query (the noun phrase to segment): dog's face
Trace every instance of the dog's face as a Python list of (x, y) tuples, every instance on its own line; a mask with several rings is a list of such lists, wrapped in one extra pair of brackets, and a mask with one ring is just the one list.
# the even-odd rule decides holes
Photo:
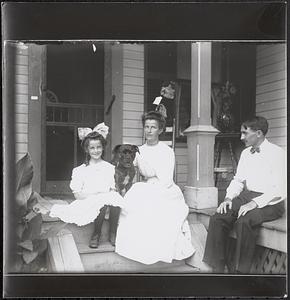
[(129, 144), (120, 144), (122, 145), (117, 145), (113, 150), (113, 159), (112, 163), (116, 165), (120, 165), (124, 167), (125, 168), (130, 168), (133, 166), (133, 162), (135, 158), (137, 151), (139, 154), (139, 150), (138, 146)]

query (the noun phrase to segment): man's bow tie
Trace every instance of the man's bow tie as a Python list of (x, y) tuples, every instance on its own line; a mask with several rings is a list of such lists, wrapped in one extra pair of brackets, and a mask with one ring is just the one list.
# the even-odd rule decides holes
[(254, 148), (256, 147), (251, 147), (250, 151), (252, 155), (253, 154), (256, 153), (254, 152), (260, 153), (260, 148), (258, 147)]

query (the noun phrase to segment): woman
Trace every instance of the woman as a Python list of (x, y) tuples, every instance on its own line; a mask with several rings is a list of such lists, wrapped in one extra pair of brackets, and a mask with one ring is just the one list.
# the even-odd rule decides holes
[(136, 163), (142, 176), (145, 178), (145, 182), (139, 182), (134, 184), (124, 197), (124, 205), (122, 209), (117, 232), (116, 247), (116, 252), (121, 255), (130, 259), (146, 264), (152, 264), (160, 261), (171, 263), (173, 259), (183, 259), (192, 255), (194, 250), (191, 244), (190, 231), (187, 220), (188, 208), (185, 203), (183, 195), (179, 187), (173, 182), (173, 178), (175, 159), (173, 150), (164, 143), (159, 141), (159, 135), (163, 132), (165, 125), (165, 119), (159, 112), (149, 112), (143, 116), (142, 120), (146, 139), (146, 143), (140, 147), (140, 155), (136, 155)]

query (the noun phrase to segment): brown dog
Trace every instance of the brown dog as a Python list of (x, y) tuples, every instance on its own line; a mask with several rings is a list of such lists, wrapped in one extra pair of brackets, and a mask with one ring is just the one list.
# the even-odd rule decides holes
[(123, 197), (127, 191), (131, 188), (135, 174), (135, 168), (133, 164), (137, 151), (139, 154), (139, 149), (137, 146), (129, 144), (123, 144), (115, 146), (113, 150), (113, 158), (112, 162), (115, 166), (115, 177), (116, 189)]

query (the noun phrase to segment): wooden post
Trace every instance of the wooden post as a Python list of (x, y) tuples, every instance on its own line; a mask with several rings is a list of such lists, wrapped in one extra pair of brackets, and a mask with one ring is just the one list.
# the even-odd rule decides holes
[(191, 125), (183, 132), (187, 135), (188, 153), (188, 173), (187, 184), (185, 187), (184, 195), (189, 207), (199, 209), (209, 208), (217, 206), (218, 195), (218, 191), (214, 184), (214, 150), (215, 136), (219, 131), (211, 125), (211, 42), (197, 42), (191, 44)]
[(33, 189), (39, 193), (41, 190), (41, 184), (44, 184), (45, 170), (42, 165), (42, 161), (44, 161), (45, 151), (45, 138), (43, 130), (44, 115), (41, 115), (45, 105), (45, 96), (43, 93), (43, 89), (46, 84), (46, 46), (33, 44), (29, 44), (28, 52), (29, 54), (28, 93), (28, 150), (32, 158), (34, 168)]

